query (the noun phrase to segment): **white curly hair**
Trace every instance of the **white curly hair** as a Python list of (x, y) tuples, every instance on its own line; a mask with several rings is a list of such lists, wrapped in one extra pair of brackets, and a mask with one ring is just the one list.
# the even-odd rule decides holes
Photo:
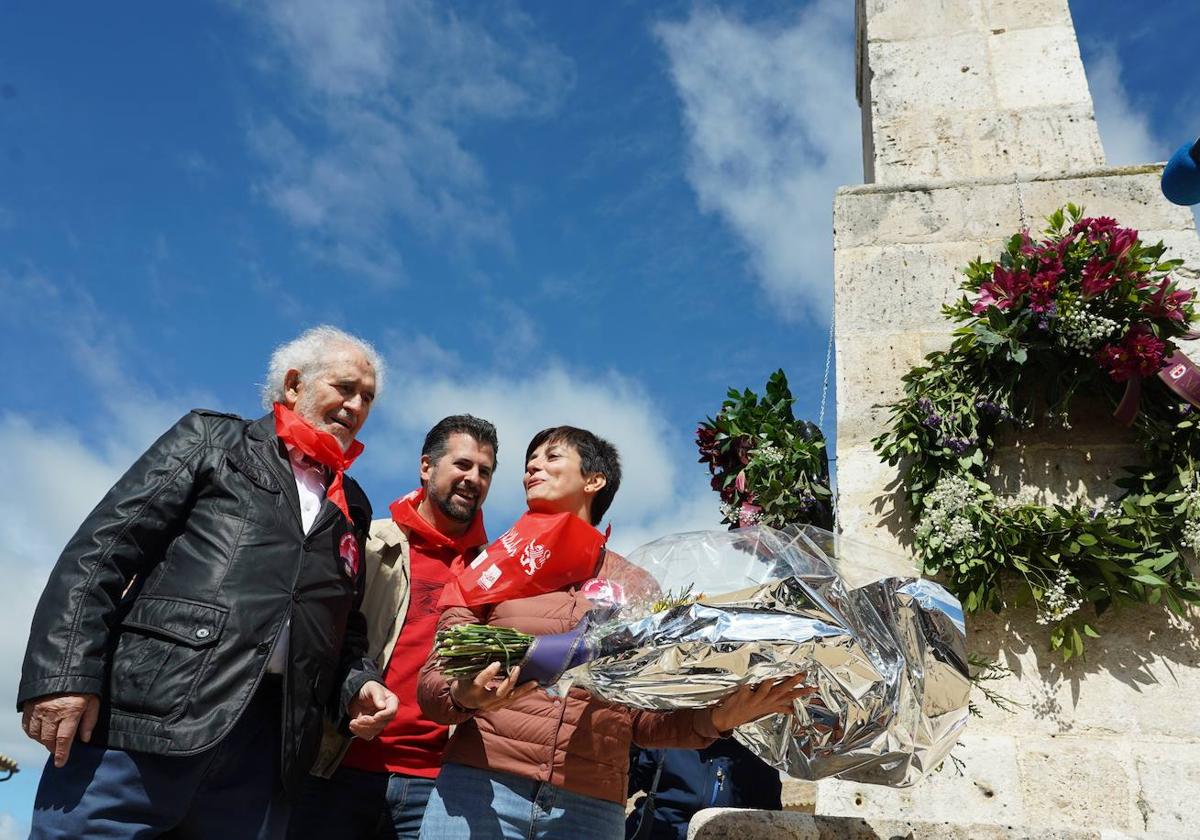
[(376, 381), (376, 398), (382, 390), (385, 374), (385, 365), (381, 356), (369, 342), (329, 325), (320, 325), (308, 329), (296, 338), (277, 347), (270, 358), (265, 383), (262, 387), (262, 404), (265, 409), (270, 410), (275, 402), (285, 402), (285, 378), (289, 369), (299, 370), (302, 379), (319, 374), (322, 370), (331, 348), (349, 346), (362, 352), (374, 370)]

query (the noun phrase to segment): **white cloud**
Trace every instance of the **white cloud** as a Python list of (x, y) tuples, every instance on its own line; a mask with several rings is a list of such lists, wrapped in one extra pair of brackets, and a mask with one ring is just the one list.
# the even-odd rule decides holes
[[(34, 608), (54, 561), (77, 526), (135, 456), (121, 442), (107, 441), (98, 450), (84, 443), (80, 432), (63, 425), (47, 428), (28, 418), (8, 414), (0, 416), (0, 458), (7, 466), (7, 480), (0, 484), (0, 578), (6, 582), (0, 590), (0, 614), (4, 614), (9, 631), (0, 636), (0, 697), (10, 704), (16, 696), (22, 661)], [(45, 760), (44, 748), (23, 736), (16, 714), (7, 714), (0, 730), (0, 751), (19, 761), (23, 772), (35, 772)]]
[(861, 147), (859, 110), (854, 97), (853, 7), (841, 0), (818, 0), (802, 9), (788, 26), (779, 22), (749, 23), (717, 10), (699, 7), (683, 22), (662, 23), (655, 29), (668, 55), (672, 77), (682, 102), (689, 143), (688, 176), (703, 209), (717, 213), (742, 237), (754, 268), (770, 298), (793, 315), (805, 313), (825, 320), (832, 295), (832, 201), (837, 186), (861, 182)]
[[(614, 547), (624, 551), (661, 534), (720, 525), (716, 499), (701, 468), (695, 462), (690, 431), (674, 428), (652, 393), (633, 380), (613, 372), (598, 374), (577, 370), (536, 348), (477, 365), (429, 338), (418, 336), (384, 344), (392, 386), (377, 406), (366, 428), (367, 454), (356, 468), (366, 472), (373, 486), (384, 485), (392, 498), (416, 486), (419, 447), (428, 428), (449, 414), (470, 413), (495, 423), (500, 440), (499, 467), (485, 508), (491, 532), (506, 526), (525, 509), (521, 481), (526, 443), (542, 428), (563, 424), (584, 427), (613, 442), (621, 454), (623, 480), (610, 513)], [(515, 335), (524, 336), (529, 327), (518, 317)], [(513, 347), (518, 341), (501, 338), (496, 346)], [(378, 511), (391, 499), (374, 499)]]
[[(1157, 134), (1149, 113), (1139, 108), (1124, 86), (1121, 61), (1114, 45), (1110, 43), (1091, 43), (1085, 53), (1085, 69), (1093, 101), (1094, 111), (1107, 162), (1112, 165), (1134, 165), (1158, 162), (1168, 159), (1182, 141), (1178, 138), (1165, 140)], [(1200, 206), (1192, 208), (1196, 222), (1200, 226)]]
[(1136, 108), (1121, 80), (1122, 68), (1116, 49), (1112, 45), (1104, 44), (1093, 49), (1085, 66), (1097, 121), (1108, 164), (1117, 165), (1142, 164), (1164, 160), (1168, 154), (1163, 145), (1154, 135), (1148, 113)]
[[(70, 536), (114, 481), (153, 440), (193, 405), (213, 405), (212, 400), (198, 394), (160, 395), (127, 373), (133, 355), (121, 320), (103, 317), (87, 292), (33, 272), (19, 278), (0, 273), (0, 292), (17, 313), (38, 312), (45, 330), (58, 340), (76, 373), (69, 380), (80, 393), (94, 395), (93, 414), (87, 428), (9, 411), (0, 414), (0, 461), (6, 465), (6, 479), (0, 486), (0, 581), (0, 615), (6, 616), (10, 631), (0, 636), (0, 697), (9, 703), (15, 699), (23, 654), (33, 611), (50, 569)], [(44, 749), (23, 736), (16, 714), (9, 714), (0, 727), (0, 749), (23, 765), (22, 776), (35, 774), (45, 759)]]
[(12, 816), (8, 814), (0, 814), (0, 840), (17, 840), (26, 835), (20, 828), (16, 819)]
[(506, 250), (511, 247), (506, 219), (491, 197), (483, 168), (461, 139), (462, 128), (481, 120), (542, 116), (555, 110), (573, 81), (573, 65), (555, 48), (540, 42), (529, 18), (514, 10), (479, 16), (487, 25), (428, 0), (348, 0), (330, 4), (319, 0), (293, 0), (242, 7), (264, 28), (275, 75), (287, 80), (301, 106), (290, 112), (259, 117), (249, 132), (249, 143), (269, 169), (259, 188), (266, 201), (308, 236), (309, 247), (321, 258), (385, 285), (403, 274), (403, 260), (390, 227), (399, 222), (430, 238), (466, 248), (483, 243)]

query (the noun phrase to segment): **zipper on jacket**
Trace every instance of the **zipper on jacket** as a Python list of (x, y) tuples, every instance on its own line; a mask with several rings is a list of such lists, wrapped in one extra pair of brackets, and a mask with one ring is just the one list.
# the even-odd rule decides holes
[(717, 767), (712, 792), (709, 803), (710, 806), (715, 805), (719, 794), (723, 790), (724, 786), (726, 773), (724, 767)]

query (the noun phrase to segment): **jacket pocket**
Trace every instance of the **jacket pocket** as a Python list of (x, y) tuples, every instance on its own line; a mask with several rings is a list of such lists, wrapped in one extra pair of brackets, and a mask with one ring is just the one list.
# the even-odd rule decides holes
[(156, 596), (138, 598), (122, 622), (117, 646), (113, 659), (111, 694), (113, 707), (123, 712), (167, 718), (183, 710), (190, 699), (214, 652), (227, 620), (228, 612), (226, 608), (180, 598)]
[(238, 457), (231, 453), (227, 453), (225, 460), (232, 470), (242, 475), (259, 488), (272, 493), (280, 493), (282, 489), (276, 480), (265, 468)]

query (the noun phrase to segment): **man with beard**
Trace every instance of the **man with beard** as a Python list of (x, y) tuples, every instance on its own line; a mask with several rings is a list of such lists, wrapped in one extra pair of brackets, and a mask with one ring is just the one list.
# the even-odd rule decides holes
[(440, 612), (436, 607), (454, 561), (463, 554), (468, 561), (487, 542), (481, 510), (496, 466), (497, 438), (493, 424), (469, 415), (454, 415), (441, 420), (426, 435), (420, 460), (421, 487), (390, 505), (391, 517), (373, 522), (366, 549), (367, 593), (362, 607), (369, 624), (370, 655), (384, 674), (386, 685), (400, 698), (395, 718), (375, 741), (349, 740), (328, 729), (319, 758), (306, 785), (304, 801), (295, 809), (289, 831), (290, 838), (416, 838), (450, 729), (423, 717), (416, 698), (417, 675), (430, 652)]

